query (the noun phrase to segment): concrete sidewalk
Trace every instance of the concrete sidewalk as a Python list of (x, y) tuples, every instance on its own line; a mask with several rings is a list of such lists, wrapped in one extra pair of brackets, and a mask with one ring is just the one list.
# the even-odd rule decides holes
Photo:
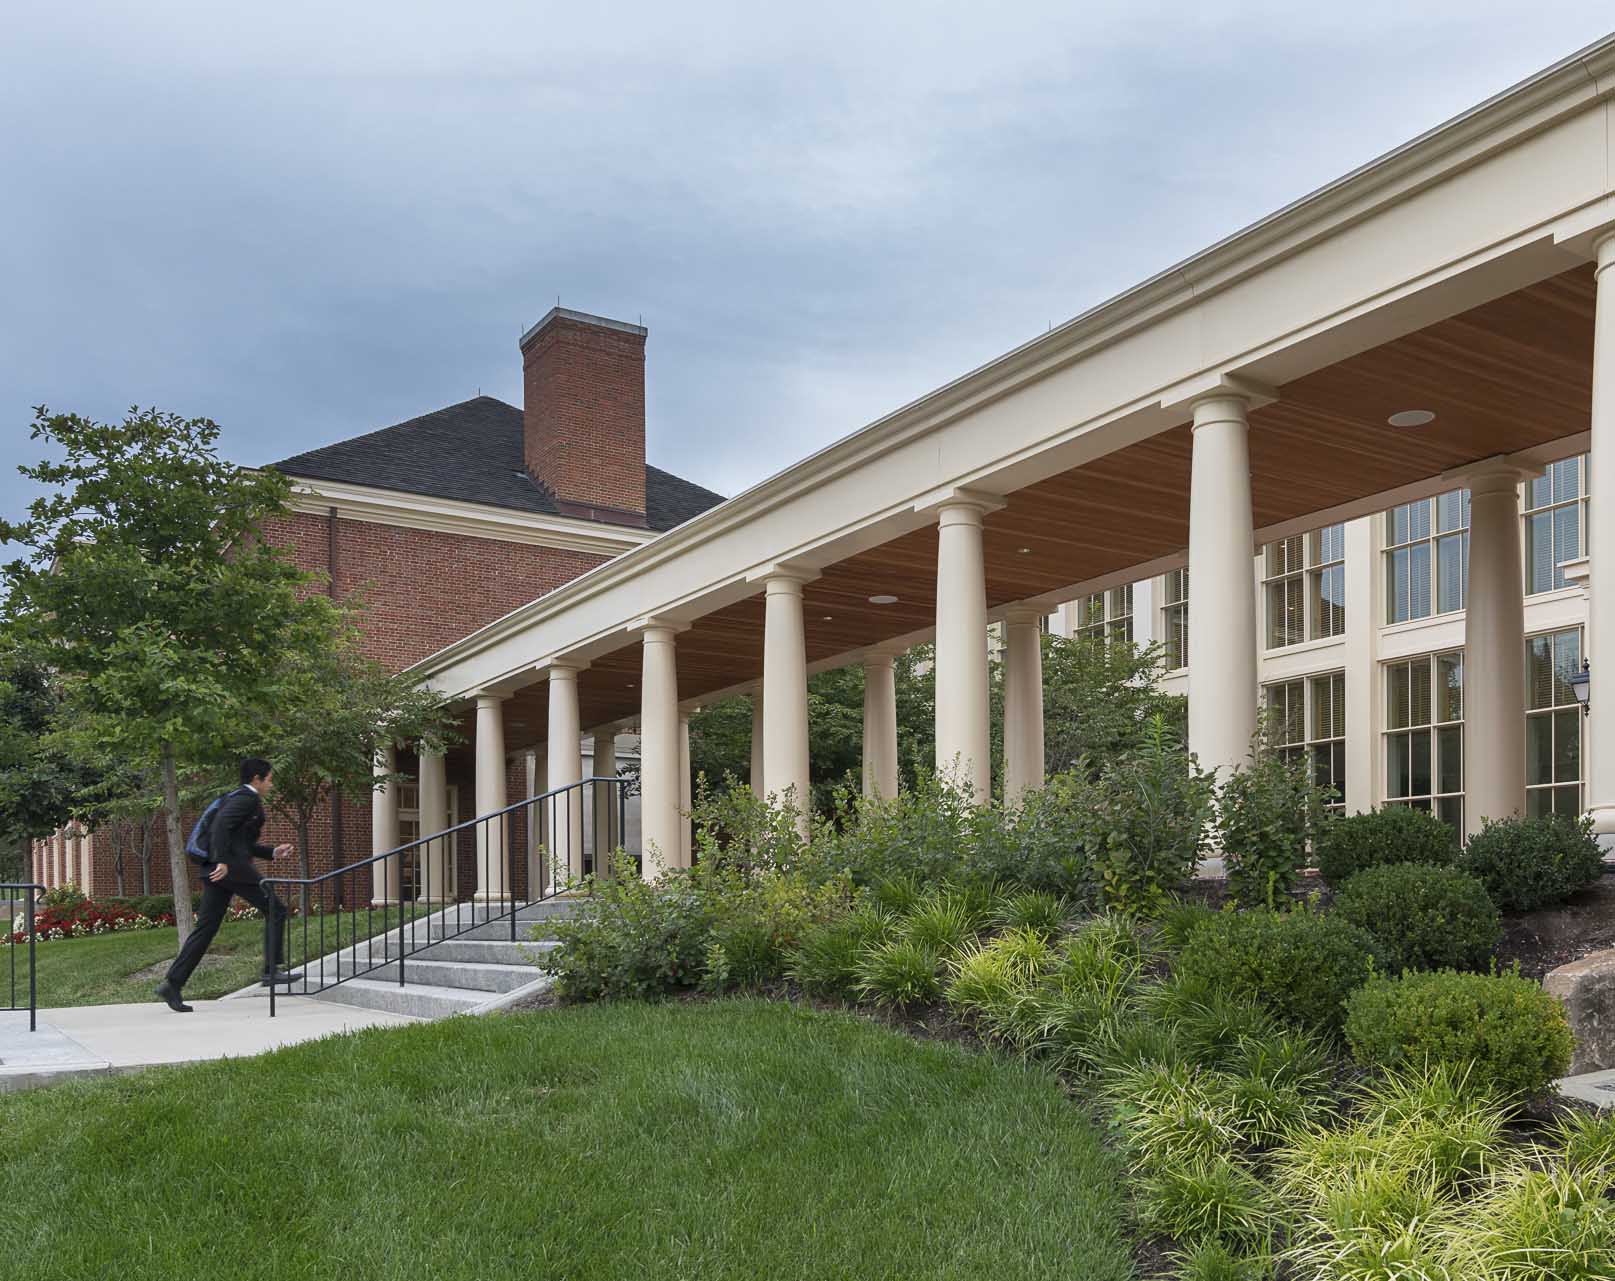
[(177, 1015), (159, 1002), (39, 1010), (37, 1031), (29, 1032), (27, 1013), (0, 1012), (0, 1092), (51, 1084), (83, 1076), (106, 1075), (154, 1066), (257, 1055), (279, 1047), (368, 1027), (405, 1025), (422, 1021), (411, 1017), (300, 997), (280, 997), (276, 1017), (271, 1020), (262, 1004), (250, 1001), (195, 1001), (193, 1014)]

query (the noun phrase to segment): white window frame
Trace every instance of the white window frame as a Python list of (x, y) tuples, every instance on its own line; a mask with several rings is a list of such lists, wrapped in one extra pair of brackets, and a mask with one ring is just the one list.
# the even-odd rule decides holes
[[(1555, 813), (1580, 815), (1585, 777), (1585, 715), (1567, 679), (1579, 671), (1585, 650), (1583, 628), (1574, 626), (1526, 636), (1525, 647), (1527, 708), (1526, 715), (1526, 780), (1527, 810), (1529, 814)], [(1556, 678), (1550, 682), (1550, 702), (1535, 707), (1532, 668), (1533, 653), (1545, 641), (1550, 650), (1549, 656)], [(1532, 782), (1538, 726), (1546, 726), (1549, 780)], [(1560, 777), (1560, 753), (1562, 744), (1574, 741), (1575, 778)]]
[[(1342, 684), (1341, 716), (1344, 721), (1345, 711), (1343, 668), (1273, 682), (1263, 687), (1264, 703), (1269, 713), (1268, 730), (1273, 735), (1272, 745), (1288, 757), (1310, 762), (1315, 781), (1335, 789), (1334, 799), (1326, 806), (1333, 811), (1344, 811), (1346, 782), (1345, 725), (1323, 727), (1318, 711), (1318, 695), (1321, 689), (1329, 689), (1337, 680)], [(1328, 752), (1328, 770), (1319, 771), (1319, 751)], [(1293, 712), (1291, 702), (1295, 697), (1300, 699), (1299, 717)], [(1282, 716), (1275, 718), (1275, 702), (1283, 702)], [(1299, 737), (1290, 731), (1300, 729)], [(1335, 732), (1324, 734), (1325, 727)]]
[[(1569, 585), (1561, 568), (1565, 562), (1578, 559), (1586, 553), (1589, 515), (1589, 474), (1590, 456), (1584, 454), (1550, 463), (1544, 476), (1527, 480), (1522, 487), (1521, 514), (1522, 561), (1525, 578), (1524, 589), (1527, 596), (1559, 590)], [(1539, 527), (1546, 532), (1549, 543), (1549, 582), (1545, 587), (1535, 581), (1532, 553), (1534, 532)], [(1562, 513), (1576, 514), (1575, 546), (1564, 546)], [(1575, 492), (1559, 498), (1565, 479), (1573, 470)]]
[[(1450, 649), (1392, 660), (1381, 664), (1385, 724), (1382, 733), (1382, 785), (1386, 805), (1405, 804), (1431, 811), (1463, 831), (1463, 810), (1466, 803), (1464, 650)], [(1410, 674), (1409, 707), (1413, 706), (1411, 683), (1416, 677), (1428, 682), (1429, 719), (1421, 723), (1393, 724), (1394, 683), (1403, 668)], [(1440, 675), (1454, 660), (1458, 677), (1458, 717), (1444, 716)], [(1430, 789), (1414, 793), (1411, 786), (1418, 749), (1417, 741), (1423, 738), (1427, 754)], [(1408, 789), (1403, 795), (1392, 795), (1392, 761), (1397, 752), (1405, 753)], [(1442, 787), (1443, 773), (1456, 743), (1459, 788)]]
[[(1409, 623), (1461, 611), (1466, 607), (1469, 545), (1469, 491), (1461, 489), (1389, 508), (1381, 515), (1380, 528), (1384, 539), (1381, 553), (1385, 592), (1384, 617), (1386, 626)], [(1442, 559), (1449, 550), (1458, 557), (1457, 601), (1442, 604)], [(1396, 564), (1400, 561), (1408, 562), (1408, 590), (1405, 612), (1398, 616)], [(1414, 613), (1414, 589), (1422, 576), (1428, 591), (1429, 610)], [(1405, 536), (1399, 536), (1398, 520), (1405, 520)], [(1418, 569), (1423, 552), (1424, 569)]]

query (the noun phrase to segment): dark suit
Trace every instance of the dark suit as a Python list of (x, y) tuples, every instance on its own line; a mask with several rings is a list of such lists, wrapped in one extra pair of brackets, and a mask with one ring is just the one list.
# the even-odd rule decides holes
[[(203, 866), (202, 903), (194, 926), (166, 977), (177, 990), (185, 985), (217, 933), (233, 896), (239, 896), (262, 913), (265, 927), (265, 973), (280, 968), (282, 936), (287, 911), (278, 898), (262, 887), (260, 873), (252, 860), (273, 858), (274, 848), (259, 841), (266, 817), (260, 796), (250, 787), (244, 784), (225, 798), (215, 815), (209, 834), (209, 849), (215, 861)], [(219, 882), (208, 878), (220, 863), (229, 870)]]

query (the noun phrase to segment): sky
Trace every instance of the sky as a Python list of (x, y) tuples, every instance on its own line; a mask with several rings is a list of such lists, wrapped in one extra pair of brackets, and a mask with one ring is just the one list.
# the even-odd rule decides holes
[(1604, 3), (1356, 0), (1352, 3), (975, 3), (645, 4), (279, 0), (274, 4), (7, 0), (0, 46), (0, 513), (19, 516), (32, 491), (14, 466), (41, 453), (28, 437), (35, 404), (110, 419), (137, 403), (217, 420), (227, 457), (261, 464), (484, 393), (521, 404), (519, 334), (554, 304), (647, 325), (648, 460), (730, 495), (1318, 187), (1600, 37), (1615, 18)]

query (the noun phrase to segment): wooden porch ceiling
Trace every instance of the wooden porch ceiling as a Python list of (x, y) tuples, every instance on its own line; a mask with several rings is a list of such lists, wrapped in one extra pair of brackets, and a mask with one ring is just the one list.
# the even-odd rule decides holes
[[(1257, 527), (1287, 522), (1428, 478), (1481, 459), (1540, 446), (1586, 431), (1590, 418), (1594, 290), (1591, 267), (1579, 267), (1283, 385), (1276, 402), (1252, 413), (1250, 442), (1254, 516)], [(1179, 553), (1188, 543), (1190, 430), (1186, 425), (1010, 494), (1006, 506), (984, 520), (989, 609)], [(933, 623), (936, 531), (928, 527), (834, 564), (804, 589), (808, 662), (812, 663), (926, 628)], [(761, 678), (763, 601), (760, 593), (703, 617), (678, 638), (679, 687), (685, 700)], [(632, 642), (592, 664), (580, 677), (580, 714), (585, 727), (637, 716), (640, 646)], [(507, 744), (513, 749), (544, 742), (547, 720), (546, 686), (542, 681), (521, 691), (507, 703)], [(1390, 428), (1387, 417), (1406, 408), (1433, 410), (1435, 422), (1419, 430)], [(896, 604), (871, 605), (870, 595), (897, 595)]]

